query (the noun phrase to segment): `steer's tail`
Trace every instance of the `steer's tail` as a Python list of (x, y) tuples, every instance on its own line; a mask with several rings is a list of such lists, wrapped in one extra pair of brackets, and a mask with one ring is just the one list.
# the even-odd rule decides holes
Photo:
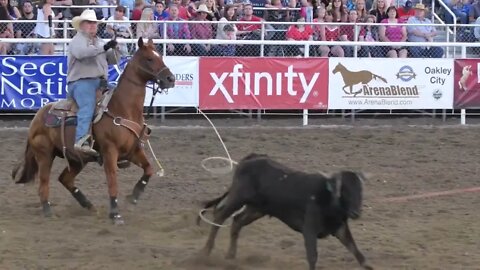
[[(229, 192), (228, 191), (221, 195), (221, 196), (214, 199), (206, 202), (203, 204), (203, 208), (206, 209), (208, 209), (212, 207), (215, 207), (226, 198)], [(197, 218), (197, 225), (199, 225), (201, 217), (199, 215)]]
[(385, 83), (387, 83), (387, 80), (384, 78), (378, 75), (372, 73), (373, 78), (375, 79), (379, 79), (383, 81)]

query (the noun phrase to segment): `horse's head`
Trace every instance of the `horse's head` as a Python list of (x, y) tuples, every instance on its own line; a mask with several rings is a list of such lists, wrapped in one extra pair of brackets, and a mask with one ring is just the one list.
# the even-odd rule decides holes
[(356, 219), (360, 217), (362, 209), (363, 191), (363, 179), (365, 178), (363, 174), (351, 171), (341, 171), (336, 173), (334, 177), (336, 185), (337, 198), (338, 198), (341, 206), (346, 212), (349, 218)]
[(332, 73), (335, 74), (338, 72), (340, 72), (343, 66), (341, 63), (338, 63), (336, 67), (332, 70)]
[(139, 49), (134, 55), (132, 59), (133, 62), (137, 63), (137, 68), (139, 75), (147, 81), (154, 81), (158, 84), (160, 89), (164, 89), (173, 88), (175, 85), (175, 77), (170, 70), (165, 64), (161, 55), (157, 51), (154, 44), (151, 38), (146, 45), (141, 36), (138, 41), (138, 45)]

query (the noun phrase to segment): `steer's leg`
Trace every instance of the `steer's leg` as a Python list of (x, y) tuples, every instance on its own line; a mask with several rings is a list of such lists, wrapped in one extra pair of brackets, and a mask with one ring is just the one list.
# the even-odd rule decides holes
[(321, 218), (322, 214), (318, 207), (314, 205), (307, 205), (302, 232), (307, 255), (307, 259), (309, 266), (309, 270), (314, 270), (318, 258), (317, 247), (317, 239), (318, 233), (322, 228), (322, 222)]
[(347, 222), (345, 222), (345, 224), (337, 231), (335, 235), (344, 246), (353, 254), (360, 265), (365, 269), (370, 270), (374, 270), (372, 269), (374, 268), (367, 264), (366, 260), (364, 256), (359, 250), (356, 245), (352, 235), (351, 233)]
[[(238, 210), (244, 205), (244, 201), (239, 199), (235, 194), (228, 194), (225, 205), (218, 209), (214, 212), (214, 223), (219, 224), (223, 224), (225, 220)], [(212, 225), (210, 233), (208, 239), (204, 248), (202, 251), (202, 255), (208, 256), (211, 252), (214, 246), (215, 239), (218, 232), (219, 228), (218, 226)]]
[(231, 236), (230, 240), (230, 244), (228, 252), (226, 256), (227, 259), (231, 259), (235, 258), (237, 249), (237, 244), (240, 231), (244, 225), (245, 226), (261, 218), (265, 215), (250, 206), (246, 206), (245, 210), (239, 214), (235, 216), (232, 224), (230, 236)]

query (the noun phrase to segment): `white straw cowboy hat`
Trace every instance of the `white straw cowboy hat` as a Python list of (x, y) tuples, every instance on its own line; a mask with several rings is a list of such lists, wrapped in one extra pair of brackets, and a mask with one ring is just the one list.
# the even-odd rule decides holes
[(425, 5), (421, 3), (417, 3), (414, 7), (414, 9), (422, 10), (426, 10), (426, 9)]
[(77, 16), (73, 18), (71, 23), (73, 27), (77, 30), (79, 29), (81, 22), (85, 21), (100, 22), (97, 18), (95, 11), (91, 9), (87, 9), (83, 11), (80, 16)]
[(197, 13), (202, 12), (204, 12), (210, 15), (212, 15), (212, 12), (208, 10), (207, 6), (204, 4), (200, 4), (196, 11)]

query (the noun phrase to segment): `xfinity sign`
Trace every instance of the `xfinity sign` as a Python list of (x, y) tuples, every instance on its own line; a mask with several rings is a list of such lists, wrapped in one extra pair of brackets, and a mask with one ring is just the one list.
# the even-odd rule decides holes
[[(326, 106), (326, 102), (321, 100), (323, 96), (321, 92), (325, 91), (325, 101), (327, 89), (322, 82), (328, 74), (322, 71), (322, 64), (310, 62), (311, 69), (307, 61), (299, 62), (294, 59), (284, 61), (263, 58), (261, 66), (258, 59), (236, 59), (232, 63), (228, 64), (209, 65), (203, 68), (201, 59), (200, 78), (208, 77), (205, 87), (201, 86), (201, 97), (207, 97), (206, 101), (214, 107), (220, 107), (221, 103), (226, 104), (228, 108), (248, 108), (255, 106), (262, 108), (270, 107), (287, 108), (294, 106), (320, 108)], [(222, 58), (217, 59), (205, 59), (205, 62), (215, 61), (222, 62), (229, 60)], [(271, 65), (263, 64), (272, 61)], [(202, 76), (202, 71), (207, 73)]]
[(242, 72), (243, 64), (236, 64), (233, 68), (233, 72), (229, 73), (222, 73), (220, 77), (215, 73), (210, 73), (210, 75), (215, 82), (215, 86), (211, 91), (209, 95), (216, 95), (219, 90), (229, 103), (233, 103), (233, 99), (225, 87), (224, 82), (227, 77), (232, 78), (233, 82), (232, 95), (239, 95), (239, 82), (244, 80), (245, 88), (244, 95), (252, 95), (252, 76), (253, 78), (253, 95), (257, 96), (260, 95), (260, 88), (261, 80), (264, 79), (267, 85), (266, 90), (268, 96), (276, 95), (281, 97), (283, 90), (282, 79), (287, 78), (286, 91), (290, 96), (297, 96), (297, 90), (294, 89), (293, 85), (294, 79), (299, 79), (303, 88), (303, 94), (300, 100), (300, 103), (304, 103), (311, 92), (315, 83), (321, 73), (314, 73), (313, 77), (308, 81), (303, 73), (298, 73), (294, 71), (293, 65), (288, 66), (287, 71), (283, 73), (278, 72), (272, 75), (267, 72), (257, 72), (253, 73), (247, 72)]

